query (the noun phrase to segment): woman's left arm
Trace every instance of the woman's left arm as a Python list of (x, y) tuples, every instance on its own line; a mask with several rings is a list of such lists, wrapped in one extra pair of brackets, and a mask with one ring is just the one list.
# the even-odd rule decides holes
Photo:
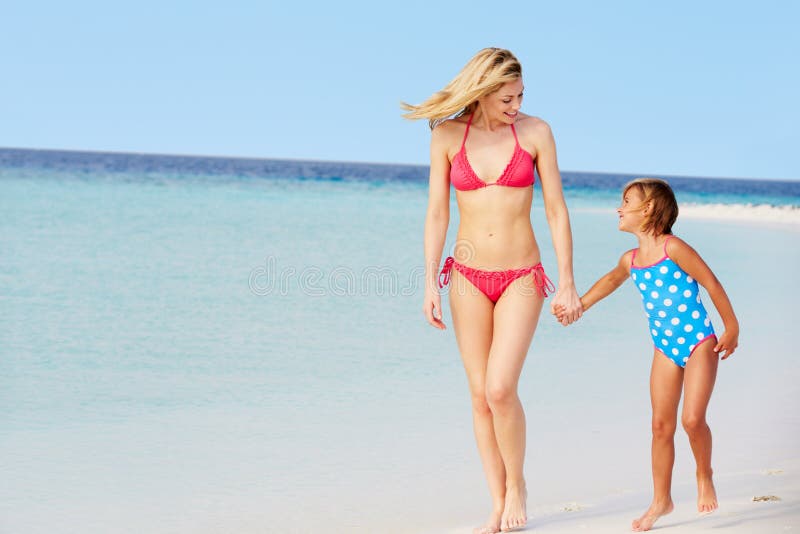
[(549, 124), (536, 118), (536, 122), (531, 129), (535, 140), (536, 152), (536, 166), (540, 178), (545, 209), (558, 264), (558, 289), (551, 303), (551, 311), (562, 305), (564, 310), (561, 321), (564, 326), (577, 320), (582, 315), (583, 309), (575, 286), (573, 270), (573, 249), (571, 229), (567, 207), (564, 198), (560, 173), (558, 167), (555, 141)]
[(718, 339), (718, 343), (714, 346), (714, 351), (720, 354), (722, 359), (729, 357), (738, 347), (739, 324), (728, 296), (722, 285), (712, 271), (696, 251), (681, 239), (673, 238), (668, 241), (666, 249), (668, 255), (689, 275), (705, 288), (708, 293), (724, 324), (724, 332)]

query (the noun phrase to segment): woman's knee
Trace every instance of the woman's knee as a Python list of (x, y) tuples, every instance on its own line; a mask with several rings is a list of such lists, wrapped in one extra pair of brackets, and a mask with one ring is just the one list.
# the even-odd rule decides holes
[(675, 433), (677, 424), (676, 420), (673, 418), (653, 417), (652, 422), (652, 434), (655, 439), (672, 439)]
[(480, 416), (491, 416), (491, 410), (484, 392), (474, 393), (471, 395), (472, 407), (474, 414)]
[(488, 383), (486, 389), (485, 397), (490, 408), (495, 412), (509, 406), (517, 401), (517, 394), (516, 389), (513, 385), (497, 382), (499, 383)]

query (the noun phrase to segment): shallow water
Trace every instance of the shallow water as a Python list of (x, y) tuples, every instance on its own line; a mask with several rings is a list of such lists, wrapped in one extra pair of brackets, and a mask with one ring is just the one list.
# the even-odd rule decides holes
[[(412, 181), (247, 180), (174, 173), (74, 173), (5, 169), (0, 182), (0, 301), (0, 473), (0, 529), (4, 532), (415, 532), (481, 521), (488, 499), (473, 441), (466, 384), (451, 329), (442, 333), (427, 326), (421, 314), (419, 281), (425, 188)], [(528, 417), (527, 473), (532, 510), (649, 485), (649, 403), (646, 383), (652, 349), (636, 289), (625, 286), (567, 330), (543, 316), (521, 380), (520, 392)], [(800, 367), (791, 348), (800, 254), (794, 226), (685, 218), (674, 229), (703, 255), (727, 288), (742, 323), (741, 349), (722, 368), (710, 412), (718, 472), (767, 467), (796, 455)], [(585, 289), (635, 243), (617, 231), (611, 193), (592, 199), (579, 196), (572, 211), (577, 284)], [(533, 219), (548, 272), (557, 272), (537, 190)], [(694, 470), (685, 437), (680, 437), (675, 477), (691, 477)]]

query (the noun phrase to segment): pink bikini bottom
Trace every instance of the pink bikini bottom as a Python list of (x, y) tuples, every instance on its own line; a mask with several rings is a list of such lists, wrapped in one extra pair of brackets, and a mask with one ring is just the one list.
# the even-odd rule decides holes
[(521, 269), (511, 269), (503, 271), (488, 271), (471, 268), (455, 261), (453, 257), (448, 257), (439, 276), (439, 285), (441, 289), (449, 283), (452, 268), (456, 269), (473, 285), (495, 304), (508, 286), (515, 280), (530, 273), (533, 273), (534, 282), (539, 295), (543, 297), (555, 292), (555, 288), (545, 273), (541, 263)]

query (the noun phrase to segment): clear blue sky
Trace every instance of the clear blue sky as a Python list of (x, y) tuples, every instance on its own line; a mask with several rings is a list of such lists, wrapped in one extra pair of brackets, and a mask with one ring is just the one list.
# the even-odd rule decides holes
[(77, 0), (70, 2), (16, 2), (5, 5), (0, 20), (0, 70), (0, 146), (427, 164), (429, 132), (425, 123), (400, 120), (399, 101), (419, 102), (445, 84), (478, 49), (492, 45), (511, 49), (523, 63), (526, 96), (523, 111), (547, 119), (555, 132), (562, 170), (705, 176), (799, 179), (800, 113), (800, 4), (796, 2), (677, 1), (577, 2), (348, 2), (157, 2), (150, 0), (125, 3)]

